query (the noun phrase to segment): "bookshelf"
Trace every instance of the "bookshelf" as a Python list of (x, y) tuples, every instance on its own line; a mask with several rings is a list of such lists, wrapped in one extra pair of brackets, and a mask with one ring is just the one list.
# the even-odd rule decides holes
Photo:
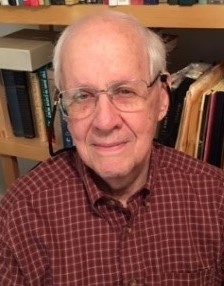
[[(174, 28), (194, 28), (224, 29), (224, 5), (196, 5), (183, 7), (176, 5), (161, 4), (150, 6), (139, 5), (133, 6), (121, 6), (111, 7), (104, 5), (90, 5), (58, 6), (24, 7), (0, 6), (0, 24), (12, 24), (17, 25), (21, 24), (28, 25), (44, 25), (42, 26), (62, 25), (61, 26), (70, 24), (84, 15), (108, 9), (112, 9), (130, 14), (138, 18), (142, 24), (149, 27)], [(11, 184), (19, 174), (17, 161), (17, 157), (40, 161), (49, 157), (47, 144), (41, 143), (36, 139), (25, 139), (12, 137), (0, 138), (0, 158), (2, 163), (5, 180), (7, 187)]]
[(39, 8), (30, 8), (18, 7), (0, 6), (0, 23), (17, 24), (23, 24), (30, 25), (28, 24), (43, 25), (67, 25), (78, 19), (82, 16), (98, 11), (102, 11), (108, 9), (112, 9), (131, 14), (139, 19), (144, 26), (152, 27), (175, 28), (224, 28), (224, 5), (208, 5), (210, 4), (202, 5), (184, 6), (162, 4), (158, 5), (146, 6), (147, 5), (123, 6), (109, 7), (105, 5), (93, 5), (81, 5), (65, 6), (61, 5), (57, 6), (43, 6)]

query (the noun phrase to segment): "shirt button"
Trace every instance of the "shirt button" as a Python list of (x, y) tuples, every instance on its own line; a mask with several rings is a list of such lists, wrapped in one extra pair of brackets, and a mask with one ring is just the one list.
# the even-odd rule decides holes
[(135, 279), (131, 279), (128, 284), (128, 286), (137, 286), (137, 280)]
[(110, 206), (115, 206), (116, 204), (117, 203), (113, 200), (109, 200), (108, 203)]
[(150, 205), (150, 202), (148, 201), (147, 200), (144, 204), (146, 208), (147, 206), (147, 209)]

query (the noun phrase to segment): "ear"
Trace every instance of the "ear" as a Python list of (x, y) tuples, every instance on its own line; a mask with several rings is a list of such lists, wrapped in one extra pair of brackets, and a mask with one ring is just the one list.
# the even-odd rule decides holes
[(170, 94), (171, 81), (171, 77), (169, 73), (168, 73), (161, 75), (161, 89), (159, 103), (159, 108), (158, 121), (161, 121), (165, 116), (168, 110), (170, 101)]

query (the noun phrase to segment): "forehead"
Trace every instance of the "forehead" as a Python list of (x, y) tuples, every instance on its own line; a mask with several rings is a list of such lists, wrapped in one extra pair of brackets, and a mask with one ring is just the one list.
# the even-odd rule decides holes
[(67, 38), (62, 53), (62, 70), (66, 77), (70, 76), (73, 72), (83, 76), (87, 76), (94, 71), (95, 76), (103, 76), (100, 71), (107, 72), (109, 78), (113, 74), (122, 72), (125, 73), (135, 72), (139, 70), (146, 72), (148, 65), (148, 61), (146, 47), (142, 38), (133, 26), (127, 23), (121, 23), (114, 21), (104, 21), (100, 19), (92, 23), (87, 23), (81, 27)]

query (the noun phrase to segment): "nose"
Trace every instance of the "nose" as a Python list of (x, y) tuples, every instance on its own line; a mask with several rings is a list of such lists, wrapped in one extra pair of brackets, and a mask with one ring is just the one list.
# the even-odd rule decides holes
[(119, 127), (121, 125), (122, 121), (120, 114), (120, 113), (113, 104), (110, 99), (106, 92), (102, 92), (99, 96), (96, 105), (93, 122), (94, 127), (98, 129), (99, 130), (107, 132)]

